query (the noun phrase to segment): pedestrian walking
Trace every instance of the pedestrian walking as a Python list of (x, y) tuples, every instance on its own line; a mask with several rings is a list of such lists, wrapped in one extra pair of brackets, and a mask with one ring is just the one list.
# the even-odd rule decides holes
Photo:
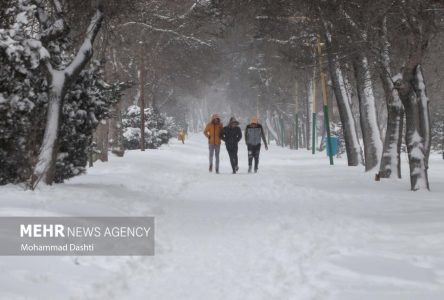
[(268, 150), (268, 146), (266, 140), (264, 131), (262, 125), (257, 122), (257, 117), (251, 117), (250, 124), (246, 126), (245, 133), (245, 140), (247, 145), (248, 151), (248, 172), (251, 173), (252, 171), (252, 164), (254, 159), (254, 172), (257, 173), (259, 164), (259, 158), (261, 146), (261, 138), (264, 143), (265, 149)]
[(209, 146), (209, 172), (212, 172), (213, 168), (213, 158), (215, 155), (215, 169), (216, 173), (219, 173), (219, 157), (221, 140), (220, 137), (220, 132), (223, 127), (219, 116), (217, 113), (213, 113), (210, 118), (210, 122), (207, 125), (204, 130), (204, 135), (207, 137)]
[(178, 140), (182, 141), (183, 145), (184, 144), (185, 138), (185, 133), (183, 129), (180, 129), (178, 133), (177, 138)]
[(223, 128), (221, 132), (220, 137), (225, 143), (227, 151), (229, 155), (233, 173), (234, 175), (239, 170), (238, 163), (238, 144), (242, 137), (242, 132), (239, 126), (239, 122), (234, 118), (236, 117), (231, 117), (227, 126)]

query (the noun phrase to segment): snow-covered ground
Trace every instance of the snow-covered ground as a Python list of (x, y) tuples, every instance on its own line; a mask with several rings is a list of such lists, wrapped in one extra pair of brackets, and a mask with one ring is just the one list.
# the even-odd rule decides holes
[[(183, 145), (175, 140), (161, 150), (141, 152), (132, 150), (122, 158), (111, 157), (109, 163), (98, 163), (86, 175), (75, 178), (65, 184), (40, 188), (36, 191), (25, 191), (16, 186), (0, 187), (0, 215), (140, 216), (156, 216), (156, 255), (152, 257), (0, 257), (0, 299), (234, 299), (379, 299), (444, 299), (444, 161), (436, 155), (431, 158), (430, 175), (432, 192), (410, 192), (408, 179), (377, 182), (373, 181), (374, 174), (365, 174), (362, 167), (347, 167), (344, 159), (336, 159), (335, 166), (330, 166), (324, 152), (313, 156), (306, 150), (294, 151), (273, 146), (268, 152), (262, 150), (259, 174), (246, 175), (246, 148), (240, 147), (240, 173), (232, 176), (226, 151), (222, 148), (222, 175), (208, 174), (207, 147), (203, 135), (194, 135)], [(407, 174), (406, 163), (403, 172)]]

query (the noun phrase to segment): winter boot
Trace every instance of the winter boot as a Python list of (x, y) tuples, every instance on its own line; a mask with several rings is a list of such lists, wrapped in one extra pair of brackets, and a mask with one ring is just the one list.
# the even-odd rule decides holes
[(213, 172), (212, 171), (213, 166), (211, 164), (209, 167), (209, 172)]

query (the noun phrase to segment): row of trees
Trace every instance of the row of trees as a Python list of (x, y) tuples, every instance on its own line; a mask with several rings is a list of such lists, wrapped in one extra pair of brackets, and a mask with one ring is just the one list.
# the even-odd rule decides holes
[[(242, 33), (237, 48), (240, 58), (230, 55), (233, 67), (239, 69), (235, 74), (251, 71), (249, 76), (227, 82), (231, 99), (242, 104), (250, 114), (256, 111), (266, 118), (278, 113), (284, 120), (293, 105), (296, 119), (298, 112), (303, 114), (307, 124), (313, 121), (307, 108), (311, 108), (312, 87), (325, 69), (329, 87), (334, 92), (334, 112), (338, 112), (349, 165), (356, 166), (363, 163), (367, 172), (376, 170), (378, 178), (401, 177), (400, 158), (402, 142), (406, 145), (410, 168), (411, 190), (429, 189), (428, 174), (428, 163), (431, 146), (431, 118), (424, 71), (424, 66), (431, 43), (437, 43), (435, 37), (443, 30), (443, 3), (435, 0), (353, 1), (332, 0), (328, 1), (264, 1), (249, 3), (247, 7), (236, 1), (213, 1), (214, 6), (224, 13), (224, 20), (240, 22), (241, 29), (228, 28), (229, 38), (235, 38), (240, 29)], [(266, 120), (271, 133), (277, 131), (273, 121)], [(317, 54), (316, 43), (321, 42), (322, 49)], [(241, 87), (246, 85), (253, 87), (248, 91)], [(243, 20), (236, 19), (241, 13)], [(257, 86), (257, 93), (252, 92)]]
[[(423, 188), (429, 189), (428, 174), (428, 162), (430, 151), (431, 129), (429, 103), (422, 67), (427, 48), (441, 21), (442, 14), (438, 11), (444, 7), (436, 1), (378, 1), (370, 3), (363, 1), (352, 3), (345, 1), (334, 1), (326, 4), (321, 1), (313, 10), (324, 36), (331, 78), (344, 130), (344, 134), (348, 157), (356, 157), (352, 150), (358, 146), (354, 142), (355, 131), (348, 135), (346, 131), (354, 128), (346, 124), (353, 123), (353, 118), (348, 114), (346, 89), (341, 81), (344, 76), (344, 70), (349, 63), (352, 67), (359, 106), (366, 170), (379, 167), (379, 178), (401, 177), (400, 166), (400, 156), (405, 113), (406, 124), (405, 137), (410, 168), (411, 190), (417, 190)], [(384, 99), (387, 106), (386, 130), (384, 143), (381, 139), (376, 112), (375, 87), (378, 83), (382, 86)], [(350, 165), (356, 161), (349, 158)], [(327, 10), (331, 13), (322, 13)]]
[[(120, 150), (118, 145), (121, 123), (121, 119), (128, 107), (135, 105), (147, 108), (174, 116), (178, 127), (187, 128), (187, 122), (185, 118), (188, 104), (182, 100), (202, 96), (201, 92), (216, 73), (213, 68), (215, 59), (214, 48), (210, 37), (215, 31), (202, 10), (206, 8), (205, 4), (193, 1), (133, 1), (134, 9), (126, 15), (124, 19), (115, 20), (110, 31), (104, 31), (97, 46), (100, 50), (101, 57), (107, 61), (107, 75), (108, 79), (133, 83), (131, 87), (127, 90), (121, 102), (115, 106), (114, 118), (99, 126), (96, 137), (102, 153), (101, 160), (107, 160), (108, 148)], [(140, 101), (143, 97), (144, 105)]]
[[(192, 1), (87, 1), (77, 2), (61, 0), (1, 0), (0, 49), (1, 67), (0, 113), (1, 117), (0, 130), (0, 183), (25, 183), (33, 189), (40, 181), (50, 185), (84, 172), (88, 157), (98, 145), (101, 151), (107, 153), (109, 145), (121, 155), (123, 146), (130, 147), (131, 142), (122, 136), (134, 120), (124, 112), (129, 105), (134, 104), (143, 90), (148, 93), (147, 109), (152, 112), (159, 128), (150, 127), (149, 119), (147, 133), (159, 129), (161, 137), (147, 138), (148, 147), (155, 147), (169, 138), (172, 133), (164, 134), (161, 127), (167, 123), (168, 130), (173, 126), (171, 118), (161, 116), (157, 111), (167, 105), (178, 108), (176, 97), (184, 90), (190, 92), (197, 88), (194, 71), (204, 78), (206, 74), (189, 58), (201, 56), (212, 49), (211, 44), (195, 36), (202, 18), (194, 18), (201, 8)], [(138, 82), (142, 76), (146, 78), (139, 86)], [(146, 60), (146, 65), (140, 65), (140, 60)]]
[[(367, 171), (378, 169), (378, 178), (401, 177), (400, 156), (403, 139), (407, 147), (412, 190), (429, 187), (427, 173), (432, 133), (439, 134), (440, 103), (435, 100), (435, 120), (431, 118), (426, 86), (440, 92), (439, 77), (429, 86), (424, 79), (424, 71), (430, 69), (425, 61), (428, 55), (441, 60), (438, 35), (443, 27), (443, 3), (435, 0), (351, 1), (335, 0), (277, 0), (239, 1), (235, 0), (129, 1), (84, 1), (80, 4), (65, 0), (1, 0), (0, 43), (1, 75), (0, 108), (1, 119), (0, 160), (10, 167), (2, 169), (2, 183), (27, 181), (32, 187), (41, 181), (51, 183), (82, 172), (86, 162), (83, 149), (79, 157), (74, 149), (90, 147), (94, 139), (105, 159), (109, 148), (122, 154), (122, 121), (129, 107), (145, 100), (144, 110), (165, 112), (175, 117), (178, 126), (197, 129), (204, 124), (210, 111), (218, 110), (224, 115), (257, 115), (267, 127), (270, 137), (282, 144), (314, 148), (317, 140), (310, 137), (316, 134), (322, 136), (331, 126), (322, 122), (328, 116), (341, 127), (332, 129), (343, 138), (349, 166), (364, 164)], [(329, 103), (330, 112), (318, 108)], [(91, 65), (92, 56), (100, 62)], [(432, 129), (431, 121), (439, 127)], [(322, 104), (319, 95), (325, 96)]]

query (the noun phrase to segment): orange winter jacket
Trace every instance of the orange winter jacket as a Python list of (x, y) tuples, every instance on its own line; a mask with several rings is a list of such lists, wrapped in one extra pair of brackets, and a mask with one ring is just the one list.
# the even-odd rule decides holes
[(223, 127), (223, 126), (220, 122), (218, 125), (211, 122), (210, 123), (209, 122), (204, 130), (204, 134), (208, 139), (209, 144), (217, 145), (221, 145), (220, 132)]

